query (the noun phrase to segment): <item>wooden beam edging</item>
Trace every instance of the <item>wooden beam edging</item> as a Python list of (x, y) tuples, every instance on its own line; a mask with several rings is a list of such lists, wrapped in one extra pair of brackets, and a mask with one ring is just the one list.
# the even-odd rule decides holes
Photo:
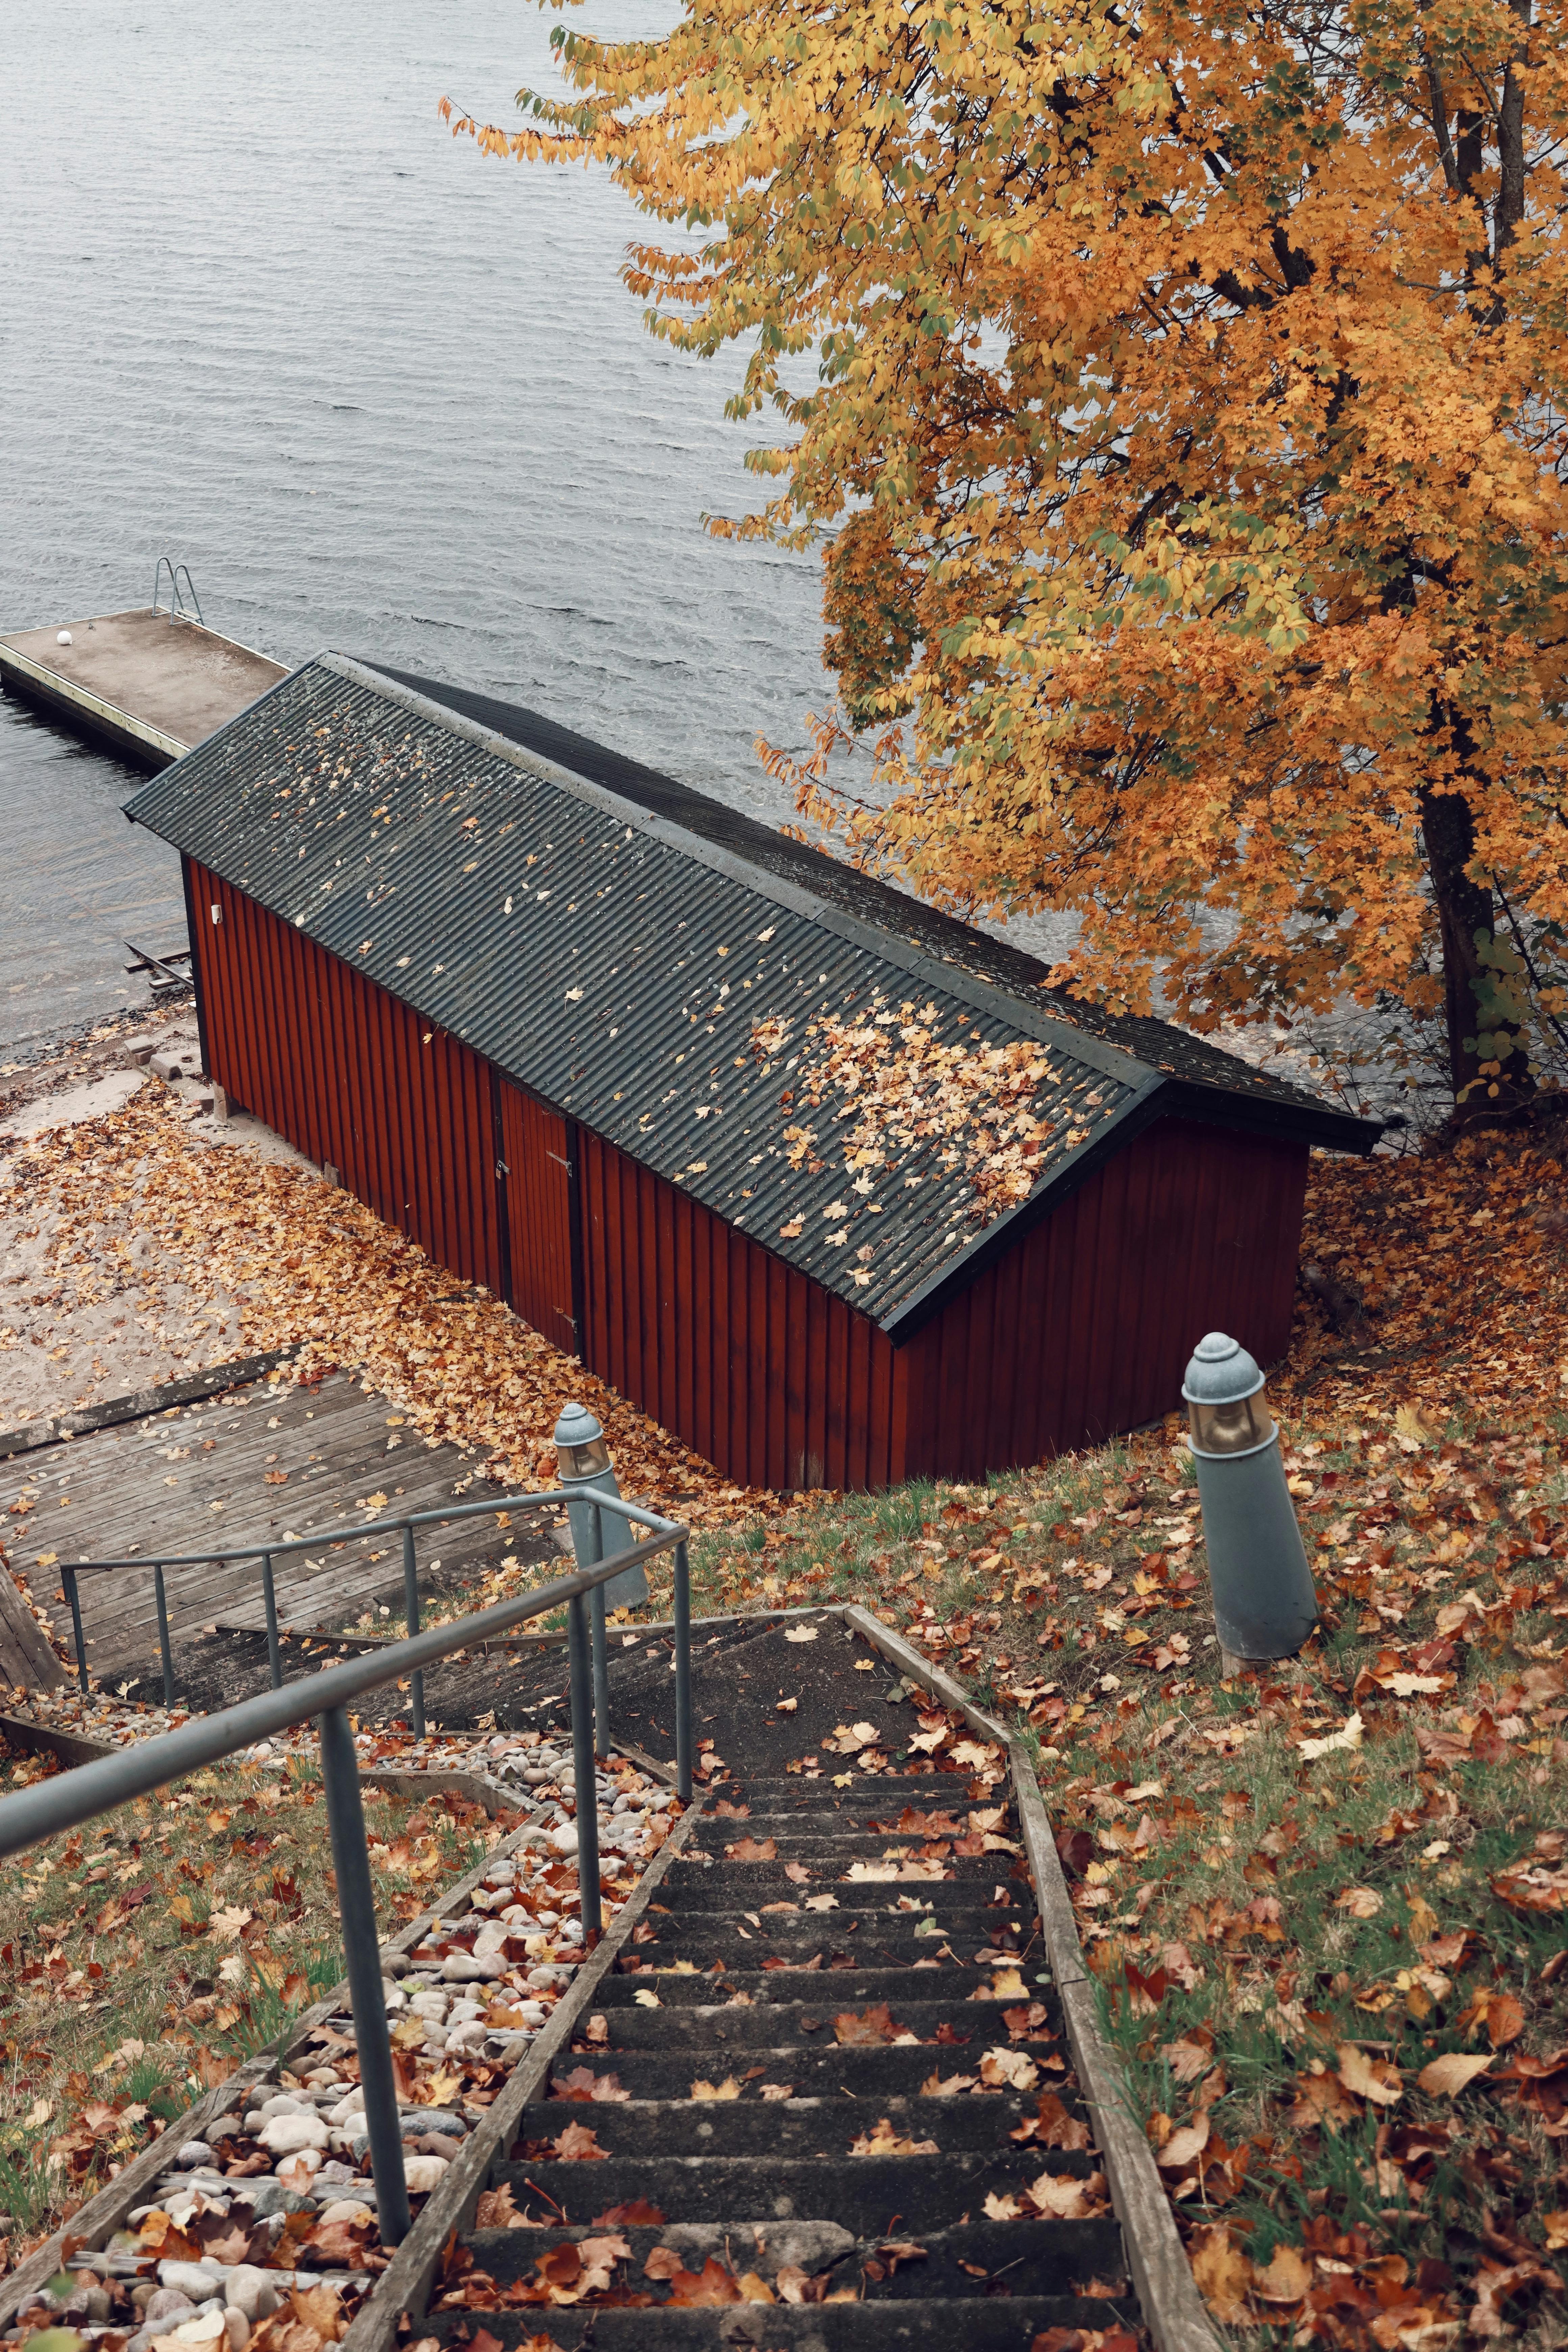
[[(531, 1791), (512, 1790), (486, 1774), (437, 1766), (426, 1772), (370, 1766), (360, 1769), (361, 1783), (415, 1802), (428, 1794), (455, 1794), (479, 1805), (491, 1820), (501, 1812), (531, 1811), (536, 1819), (526, 1826), (535, 1826), (542, 1811)], [(73, 1731), (0, 1713), (0, 1739), (26, 1752), (53, 1754), (69, 1769), (119, 1753), (132, 1743), (104, 1743)], [(662, 1778), (672, 1778), (667, 1767), (656, 1766)]]
[(1075, 2070), (1090, 2113), (1145, 2325), (1159, 2352), (1223, 2352), (1223, 2344), (1196, 2286), (1149, 2143), (1138, 2121), (1121, 2060), (1100, 2032), (1093, 1979), (1086, 1965), (1068, 1889), (1032, 1763), (1022, 1743), (972, 1702), (963, 1686), (879, 1620), (856, 1604), (845, 1604), (840, 1614), (913, 1683), (963, 1714), (973, 1728), (1002, 1743), (1007, 1755), (1024, 1842), (1035, 1884), (1052, 1978), (1060, 1998)]
[(442, 2252), (453, 2234), (469, 2230), (496, 2152), (506, 2147), (521, 2119), (630, 1936), (702, 1813), (706, 1799), (698, 1795), (569, 1989), (479, 2125), (469, 2133), (386, 2270), (380, 2274), (342, 2339), (342, 2352), (392, 2352), (405, 2312), (416, 2326), (424, 2318)]
[[(174, 2150), (229, 2108), (237, 2093), (248, 2094), (275, 2066), (287, 2064), (333, 2014), (342, 2014), (349, 1990), (343, 1979), (320, 2000), (289, 2020), (282, 2033), (242, 2063), (233, 2074), (200, 2095), (186, 2112), (143, 2148), (106, 2187), (0, 2284), (0, 2326), (5, 2326), (61, 2267), (64, 2238), (69, 2234), (84, 2251), (95, 2251), (121, 2226), (147, 2188), (172, 2165)], [(410, 1952), (439, 1920), (471, 1906), (470, 1896), (497, 1862), (543, 1835), (537, 1824), (530, 1824), (500, 1840), (474, 1867), (397, 1933), (384, 1948), (392, 1952)]]
[(0, 1459), (38, 1449), (132, 1420), (153, 1417), (181, 1405), (240, 1386), (250, 1386), (292, 1357), (296, 1350), (294, 1346), (227, 1361), (159, 1387), (131, 1393), (37, 1423), (24, 1423), (0, 1434)]

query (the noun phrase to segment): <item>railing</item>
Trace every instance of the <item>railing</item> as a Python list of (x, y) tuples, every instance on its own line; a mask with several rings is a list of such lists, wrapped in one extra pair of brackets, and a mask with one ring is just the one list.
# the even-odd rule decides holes
[[(257, 1545), (190, 1555), (157, 1555), (61, 1563), (62, 1588), (70, 1610), (79, 1685), (85, 1695), (90, 1691), (79, 1580), (81, 1576), (128, 1570), (153, 1570), (165, 1706), (174, 1706), (175, 1685), (164, 1570), (170, 1567), (216, 1565), (257, 1559), (260, 1563), (271, 1687), (283, 1687), (274, 1560), (289, 1552), (326, 1549), (365, 1538), (365, 1525), (360, 1524)], [(436, 1509), (374, 1522), (376, 1534), (402, 1533), (405, 1630), (410, 1638), (421, 1631), (415, 1530), (422, 1527), (489, 1516), (502, 1517), (544, 1506), (558, 1509), (564, 1497), (559, 1489)], [(674, 1585), (678, 1642), (688, 1638), (689, 1589), (683, 1531), (661, 1515), (611, 1493), (574, 1488), (564, 1498), (588, 1506), (592, 1531), (578, 1561), (583, 1567), (597, 1563), (603, 1549), (603, 1511), (665, 1536), (682, 1533)], [(608, 1755), (610, 1736), (605, 1621), (602, 1584), (595, 1585), (592, 1610), (592, 1649), (596, 1753)], [(411, 1676), (411, 1715), (415, 1738), (426, 1737), (423, 1675)], [(678, 1741), (689, 1745), (689, 1724), (681, 1725), (678, 1708)], [(683, 1799), (689, 1796), (689, 1780), (682, 1784)]]
[(171, 600), (168, 614), (169, 622), (190, 618), (179, 583), (182, 574), (198, 625), (205, 624), (188, 566), (183, 562), (176, 567), (167, 555), (160, 555), (155, 567), (153, 614), (157, 618), (163, 575), (166, 569), (169, 578)]
[[(678, 1787), (682, 1801), (689, 1801), (692, 1775), (688, 1528), (663, 1520), (656, 1532), (609, 1558), (510, 1601), (387, 1645), (21, 1790), (0, 1799), (0, 1856), (20, 1852), (272, 1736), (317, 1718), (323, 1783), (382, 2242), (395, 2246), (408, 2233), (410, 2216), (358, 1766), (347, 1708), (368, 1693), (463, 1648), (564, 1605), (569, 1612), (570, 1682), (580, 1915), (584, 1953), (602, 1932), (595, 1765), (586, 1598), (617, 1575), (667, 1550), (674, 1549)], [(634, 1521), (658, 1517), (641, 1507), (607, 1496), (595, 1500)], [(513, 1500), (560, 1502), (558, 1493)]]

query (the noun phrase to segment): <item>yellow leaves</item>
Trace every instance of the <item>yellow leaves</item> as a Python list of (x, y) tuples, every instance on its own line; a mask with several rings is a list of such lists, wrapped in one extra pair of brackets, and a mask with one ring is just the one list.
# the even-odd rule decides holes
[(933, 2155), (940, 2153), (938, 2145), (933, 2139), (917, 2140), (896, 2133), (889, 2118), (881, 2118), (869, 2132), (856, 2138), (850, 2145), (848, 2152), (851, 2156), (865, 2157)]
[(1488, 2071), (1494, 2062), (1492, 2056), (1447, 2053), (1430, 2061), (1416, 2077), (1419, 2087), (1429, 2096), (1454, 2099), (1475, 2079)]
[(1296, 1744), (1304, 1759), (1313, 1761), (1329, 1755), (1357, 1750), (1362, 1747), (1364, 1728), (1362, 1717), (1358, 1711), (1352, 1715), (1339, 1731), (1321, 1738), (1299, 1739)]
[[(952, 910), (1081, 915), (1053, 1008), (1072, 1017), (1067, 989), (1145, 1013), (1154, 990), (1210, 1030), (1255, 994), (1319, 1012), (1342, 987), (1422, 999), (1438, 935), (1419, 835), (1425, 786), (1479, 762), (1485, 865), (1551, 921), (1542, 845), (1564, 782), (1554, 690), (1568, 587), (1554, 558), (1568, 534), (1552, 445), (1523, 422), (1563, 404), (1556, 154), (1568, 112), (1562, 75), (1532, 71), (1515, 267), (1483, 347), (1467, 254), (1507, 243), (1492, 180), (1452, 203), (1436, 136), (1375, 13), (1346, 18), (1320, 57), (1267, 12), (1035, 17), (1022, 41), (1014, 16), (967, 1), (916, 15), (835, 0), (780, 29), (766, 0), (702, 0), (658, 38), (569, 40), (560, 57), (567, 87), (526, 90), (518, 130), (446, 116), (487, 155), (606, 164), (656, 224), (626, 274), (655, 331), (681, 350), (746, 346), (739, 414), (779, 406), (777, 443), (757, 454), (769, 502), (716, 530), (797, 546), (826, 531), (825, 646), (844, 709), (818, 725), (818, 760), (769, 756), (806, 816), (837, 826), (848, 854)], [(1462, 28), (1491, 121), (1503, 106), (1498, 65), (1518, 37), (1505, 0), (1477, 0)], [(829, 758), (852, 728), (870, 737), (874, 771), (841, 791)], [(815, 350), (826, 362), (809, 403), (795, 397), (789, 362)], [(1487, 725), (1458, 740), (1444, 713), (1476, 707)], [(711, 223), (711, 247), (694, 255), (684, 229)], [(1157, 59), (1180, 55), (1180, 102)]]
[(1375, 2105), (1390, 2106), (1398, 2103), (1403, 2094), (1403, 2078), (1398, 2070), (1380, 2057), (1370, 2055), (1354, 2043), (1342, 2044), (1337, 2053), (1339, 2078), (1347, 2091)]

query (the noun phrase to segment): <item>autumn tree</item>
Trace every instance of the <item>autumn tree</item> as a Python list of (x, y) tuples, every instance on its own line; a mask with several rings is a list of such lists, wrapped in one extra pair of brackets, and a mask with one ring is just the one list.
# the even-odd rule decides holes
[[(667, 37), (626, 42), (555, 29), (567, 94), (522, 91), (520, 131), (457, 121), (491, 152), (536, 160), (604, 159), (646, 214), (680, 233), (632, 249), (626, 274), (656, 331), (689, 352), (748, 353), (734, 415), (776, 410), (782, 432), (750, 461), (768, 485), (755, 514), (724, 528), (825, 544), (826, 656), (839, 690), (796, 780), (804, 811), (841, 829), (850, 851), (960, 913), (1079, 909), (1082, 938), (1058, 979), (1142, 1010), (1159, 974), (1172, 1009), (1200, 1029), (1242, 1015), (1300, 1019), (1343, 994), (1444, 1018), (1453, 1090), (1468, 1109), (1519, 1103), (1568, 1033), (1563, 649), (1568, 615), (1563, 484), (1568, 79), (1563, 0), (1283, 0), (1279, 8), (1178, 0), (689, 0)], [(859, 738), (874, 779), (851, 794), (831, 753)]]

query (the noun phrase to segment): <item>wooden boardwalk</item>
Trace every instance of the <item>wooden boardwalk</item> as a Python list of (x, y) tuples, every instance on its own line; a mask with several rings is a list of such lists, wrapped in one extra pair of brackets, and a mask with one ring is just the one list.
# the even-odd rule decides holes
[[(356, 1524), (363, 1530), (342, 1545), (285, 1554), (274, 1562), (279, 1626), (301, 1630), (346, 1622), (380, 1600), (402, 1609), (402, 1536), (384, 1522), (405, 1514), (485, 1497), (479, 1456), (450, 1444), (430, 1445), (383, 1397), (367, 1393), (353, 1374), (336, 1373), (315, 1389), (263, 1381), (0, 1462), (0, 1526), (11, 1559), (67, 1635), (69, 1613), (56, 1600), (59, 1561), (197, 1552)], [(132, 1568), (82, 1577), (79, 1586), (90, 1670), (108, 1685), (158, 1660), (158, 1639), (153, 1571)], [(542, 1511), (502, 1532), (487, 1517), (419, 1531), (422, 1594), (464, 1580), (508, 1551), (525, 1560), (558, 1557), (552, 1512)], [(259, 1562), (203, 1564), (165, 1571), (174, 1639), (216, 1626), (261, 1630), (266, 1625)], [(31, 1508), (5, 1516), (30, 1496)]]

